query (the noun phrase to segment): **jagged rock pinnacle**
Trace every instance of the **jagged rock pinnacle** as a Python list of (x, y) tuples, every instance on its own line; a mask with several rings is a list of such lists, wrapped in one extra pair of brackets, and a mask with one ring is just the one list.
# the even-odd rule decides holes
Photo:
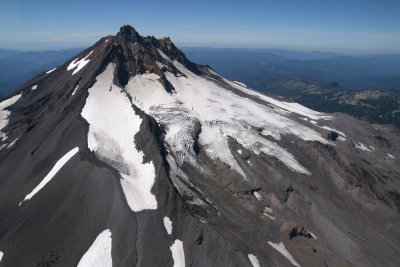
[(118, 31), (117, 36), (121, 37), (126, 41), (131, 43), (140, 42), (142, 41), (142, 38), (138, 32), (132, 26), (128, 25), (125, 25), (121, 27), (119, 33)]

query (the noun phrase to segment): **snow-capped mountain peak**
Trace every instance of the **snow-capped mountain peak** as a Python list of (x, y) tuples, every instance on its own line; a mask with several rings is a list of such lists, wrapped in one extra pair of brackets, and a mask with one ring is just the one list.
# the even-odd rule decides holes
[(17, 266), (54, 264), (58, 265), (149, 266), (319, 266), (323, 265), (342, 266), (350, 265), (371, 266), (378, 262), (393, 267), (397, 261), (399, 228), (399, 134), (383, 127), (368, 124), (342, 114), (325, 114), (257, 92), (240, 82), (226, 79), (210, 67), (193, 63), (167, 38), (143, 37), (130, 25), (124, 25), (115, 36), (106, 36), (61, 66), (39, 74), (19, 89), (14, 95), (0, 103), (0, 219), (0, 264)]

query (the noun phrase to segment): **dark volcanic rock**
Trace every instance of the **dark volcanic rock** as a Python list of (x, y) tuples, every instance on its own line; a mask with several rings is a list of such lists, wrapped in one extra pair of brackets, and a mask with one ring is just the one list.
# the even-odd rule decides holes
[(328, 140), (336, 141), (339, 136), (337, 132), (333, 131), (329, 132), (329, 133), (327, 137)]

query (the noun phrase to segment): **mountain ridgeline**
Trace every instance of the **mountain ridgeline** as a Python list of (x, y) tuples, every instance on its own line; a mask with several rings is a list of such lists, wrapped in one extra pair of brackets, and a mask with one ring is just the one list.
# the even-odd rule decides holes
[(400, 248), (400, 146), (398, 130), (368, 123), (340, 113), (327, 114), (315, 111), (296, 103), (287, 102), (255, 92), (242, 83), (228, 80), (208, 66), (193, 63), (167, 38), (142, 37), (133, 27), (126, 25), (114, 36), (106, 36), (62, 65), (37, 75), (0, 104), (0, 266), (329, 266), (397, 266)]

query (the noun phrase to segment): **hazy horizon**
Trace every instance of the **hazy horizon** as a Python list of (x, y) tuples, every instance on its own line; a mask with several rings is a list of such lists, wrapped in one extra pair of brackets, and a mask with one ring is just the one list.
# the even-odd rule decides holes
[[(253, 47), (229, 47), (207, 46), (196, 46), (180, 45), (179, 43), (175, 43), (179, 49), (196, 49), (235, 50), (264, 51), (274, 53), (272, 52), (285, 51), (291, 52), (318, 53), (329, 53), (346, 56), (366, 56), (364, 57), (373, 56), (400, 55), (400, 51), (393, 53), (361, 53), (353, 52), (355, 53), (347, 52), (334, 51), (324, 50), (315, 50), (299, 49), (295, 49), (279, 47), (259, 47), (261, 48)], [(86, 46), (77, 47), (79, 46), (71, 47), (60, 45), (59, 49), (58, 47), (50, 47), (47, 49), (20, 49), (4, 47), (0, 47), (0, 51), (1, 50), (15, 51), (19, 53), (30, 52), (47, 52), (52, 51), (75, 50), (83, 50), (95, 44), (91, 43)]]
[(121, 25), (130, 24), (142, 35), (153, 35), (158, 38), (168, 36), (180, 47), (252, 48), (270, 48), (309, 51), (328, 51), (349, 54), (400, 54), (400, 1), (388, 0), (383, 1), (373, 0), (352, 0), (345, 3), (332, 0), (324, 1), (313, 0), (301, 1), (290, 0), (276, 1), (230, 1), (226, 0), (216, 1), (207, 0), (199, 2), (178, 0), (173, 2), (153, 1), (149, 2), (137, 1), (83, 1), (73, 0), (63, 3), (46, 0), (35, 2), (24, 0), (4, 0), (0, 12), (0, 48), (23, 50), (46, 50), (63, 49), (71, 47), (88, 47), (103, 36), (115, 34)]

